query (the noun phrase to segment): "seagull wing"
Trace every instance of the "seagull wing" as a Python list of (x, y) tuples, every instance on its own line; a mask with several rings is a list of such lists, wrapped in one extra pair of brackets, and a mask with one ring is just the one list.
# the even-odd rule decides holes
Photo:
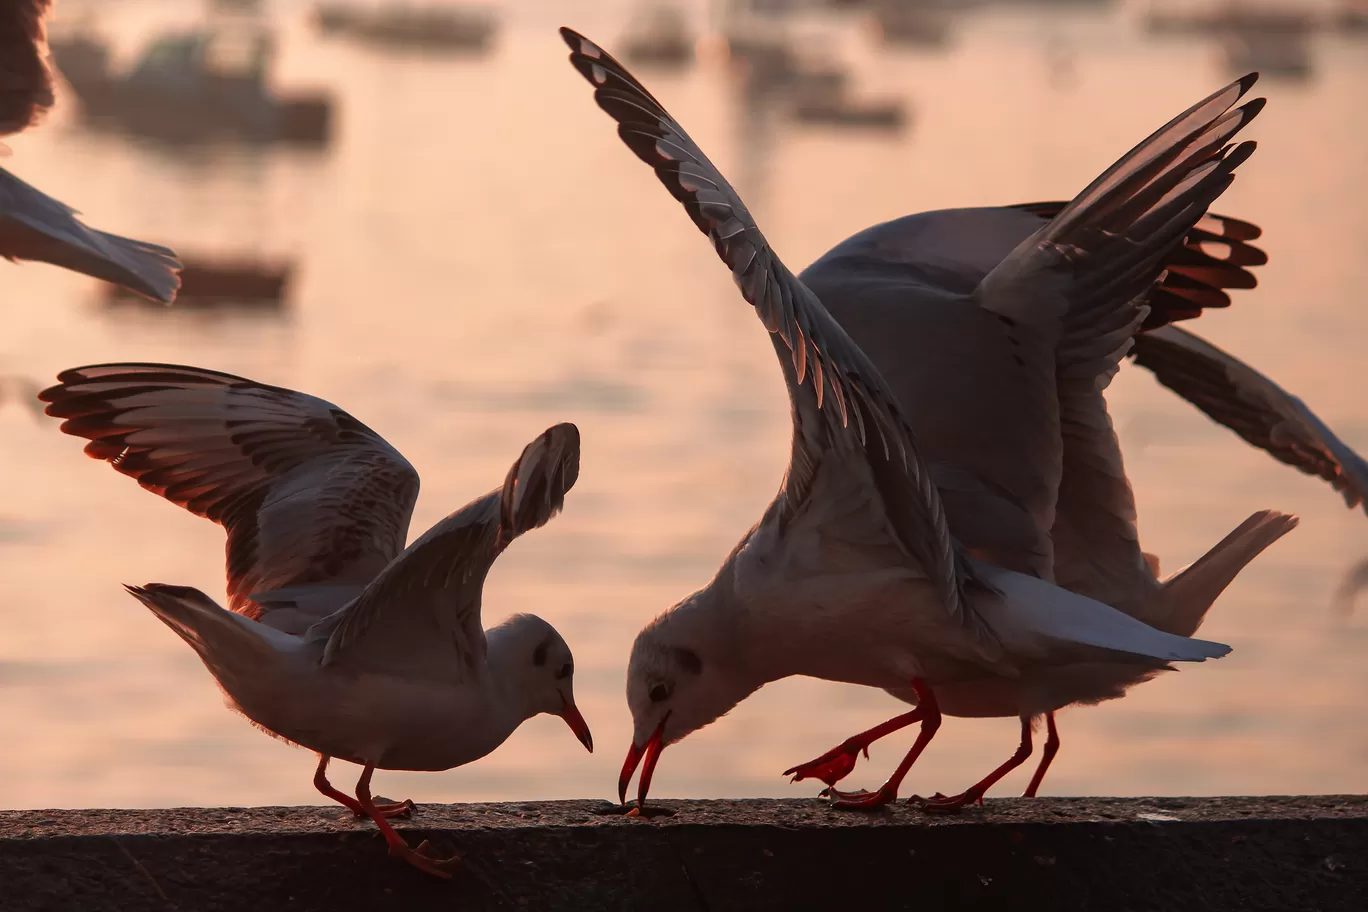
[(89, 440), (84, 451), (136, 480), (144, 488), (225, 527), (228, 591), (231, 609), (296, 633), (356, 594), (402, 550), (419, 485), (418, 473), (385, 439), (341, 409), (321, 399), (219, 372), (175, 365), (124, 363), (75, 368), (60, 373), (58, 384), (38, 394), (50, 416), (63, 419), (62, 431)]
[(89, 228), (76, 218), (75, 210), (38, 190), (0, 167), (0, 255), (13, 260), (31, 260), (45, 262), (127, 287), (147, 297), (166, 303), (173, 301), (180, 284), (179, 274), (180, 264), (173, 251), (165, 247)]
[(1284, 463), (1328, 481), (1343, 496), (1348, 507), (1362, 507), (1368, 513), (1368, 463), (1341, 440), (1300, 400), (1247, 364), (1192, 333), (1173, 325), (1137, 337), (1134, 353), (1136, 363), (1153, 372), (1159, 382), (1250, 443)]
[[(509, 471), (503, 486), (443, 519), (392, 561), (349, 606), (322, 622), (311, 635), (328, 636), (323, 663), (355, 670), (385, 671), (401, 663), (407, 676), (468, 680), (471, 671), (484, 660), (486, 647), (481, 617), (481, 595), (485, 577), (496, 558), (519, 535), (544, 525), (562, 509), (566, 493), (573, 487), (579, 473), (580, 439), (576, 425), (568, 423), (553, 426), (528, 445)], [(453, 645), (459, 660), (450, 659)]]
[(864, 462), (900, 548), (928, 575), (950, 615), (984, 634), (987, 630), (970, 608), (962, 590), (967, 572), (950, 534), (940, 497), (914, 446), (910, 430), (886, 384), (868, 358), (825, 309), (821, 301), (779, 260), (734, 189), (671, 115), (618, 61), (585, 37), (563, 27), (561, 35), (571, 49), (570, 62), (595, 89), (595, 102), (619, 124), (618, 135), (638, 157), (651, 166), (664, 186), (681, 202), (697, 227), (708, 236), (748, 302), (769, 331), (786, 375), (795, 425), (793, 453), (785, 484), (784, 501), (797, 506), (807, 497), (817, 467), (824, 459), (837, 458)]

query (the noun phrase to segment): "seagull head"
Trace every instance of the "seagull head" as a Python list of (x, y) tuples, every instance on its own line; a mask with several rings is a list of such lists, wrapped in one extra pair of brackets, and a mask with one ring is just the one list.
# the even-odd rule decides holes
[(551, 624), (534, 615), (522, 614), (511, 618), (487, 633), (491, 665), (496, 665), (507, 679), (527, 718), (544, 712), (561, 717), (588, 751), (594, 750), (591, 733), (574, 700), (573, 687), (574, 660), (567, 643)]
[(716, 612), (709, 612), (695, 596), (666, 612), (641, 631), (634, 644), (628, 668), (627, 698), (634, 725), (633, 741), (621, 771), (619, 783), (619, 799), (625, 803), (628, 785), (639, 765), (641, 769), (637, 803), (643, 807), (656, 764), (664, 748), (721, 717), (757, 688), (745, 682), (746, 676), (737, 674), (735, 637)]

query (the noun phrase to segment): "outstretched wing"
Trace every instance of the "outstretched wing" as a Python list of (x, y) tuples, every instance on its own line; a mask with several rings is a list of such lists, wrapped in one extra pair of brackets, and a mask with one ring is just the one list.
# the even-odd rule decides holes
[(173, 251), (165, 247), (89, 228), (75, 217), (75, 210), (38, 190), (0, 167), (0, 255), (12, 260), (31, 260), (45, 262), (124, 286), (140, 294), (165, 303), (173, 302), (180, 284), (179, 274), (180, 264)]
[(402, 551), (420, 480), (411, 465), (376, 433), (333, 404), (314, 397), (219, 372), (175, 365), (124, 363), (75, 368), (59, 374), (59, 384), (38, 394), (50, 416), (64, 419), (62, 431), (90, 440), (84, 451), (138, 481), (142, 487), (223, 526), (226, 531), (229, 608), (296, 633), (354, 595)]
[[(1064, 468), (1059, 491), (1057, 516), (1051, 535), (1055, 545), (1055, 576), (1058, 583), (1137, 616), (1144, 617), (1160, 587), (1156, 572), (1148, 566), (1140, 549), (1135, 499), (1124, 469), (1120, 445), (1104, 402), (1092, 386), (1075, 379), (1060, 379), (1061, 430), (1064, 443)], [(1186, 236), (1184, 242), (1165, 259), (1163, 276), (1144, 299), (1151, 309), (1131, 353), (1146, 349), (1146, 336), (1171, 322), (1199, 316), (1206, 308), (1229, 306), (1228, 289), (1253, 288), (1258, 283), (1249, 268), (1267, 263), (1267, 255), (1249, 242), (1260, 237), (1260, 228), (1232, 218), (1208, 214)]]
[(916, 451), (911, 432), (892, 395), (872, 363), (831, 316), (820, 301), (776, 256), (734, 189), (677, 122), (626, 68), (595, 44), (570, 29), (561, 28), (573, 65), (595, 88), (595, 101), (619, 124), (618, 135), (638, 157), (652, 167), (660, 181), (685, 208), (697, 227), (709, 237), (740, 289), (770, 333), (785, 370), (794, 417), (795, 440), (785, 488), (790, 501), (800, 503), (824, 454), (833, 450), (868, 463), (882, 504), (902, 547), (930, 577), (951, 615), (984, 631), (963, 597), (962, 586), (967, 572), (949, 532), (940, 497)]
[[(1235, 169), (1255, 151), (1252, 141), (1234, 145), (1230, 140), (1264, 108), (1262, 97), (1234, 108), (1258, 78), (1251, 74), (1211, 94), (1152, 134), (1106, 170), (1049, 221), (1019, 245), (985, 276), (972, 295), (980, 305), (1010, 321), (1032, 324), (1060, 323), (1060, 375), (1110, 377), (1148, 313), (1141, 300), (1153, 287), (1173, 253), (1206, 214), (1207, 207), (1232, 183)], [(1134, 308), (1117, 307), (1117, 302), (1135, 301)]]
[(481, 617), (481, 595), (485, 578), (494, 561), (517, 536), (545, 524), (559, 512), (579, 473), (580, 435), (574, 423), (554, 425), (526, 447), (508, 473), (503, 486), (440, 521), (385, 568), (348, 607), (320, 623), (312, 635), (328, 637), (322, 662), (354, 669), (391, 669), (401, 662), (407, 674), (420, 677), (467, 679), (469, 671), (484, 658), (486, 646)]
[[(1142, 327), (1189, 315), (1190, 310), (1229, 303), (1222, 288), (1253, 283), (1241, 265), (1212, 264), (1199, 247), (1223, 222), (1207, 216), (1207, 207), (1232, 183), (1234, 170), (1254, 151), (1254, 143), (1231, 144), (1231, 139), (1263, 109), (1263, 98), (1235, 107), (1256, 81), (1249, 75), (1206, 97), (1137, 145), (1022, 243), (985, 277), (974, 295), (984, 307), (1030, 326), (1056, 318), (1059, 344), (1055, 365), (1059, 463), (1040, 463), (1060, 472), (1051, 529), (1056, 583), (1129, 612), (1139, 609), (1156, 582), (1139, 547), (1134, 500), (1102, 392)], [(1231, 223), (1232, 234), (1250, 234), (1242, 223)], [(1044, 215), (1040, 205), (1021, 207)], [(1239, 255), (1252, 264), (1259, 256)]]
[(1368, 462), (1341, 441), (1303, 402), (1248, 365), (1192, 333), (1173, 325), (1138, 336), (1133, 353), (1137, 364), (1153, 372), (1159, 382), (1250, 443), (1284, 463), (1325, 480), (1341, 493), (1350, 508), (1362, 506), (1368, 513)]

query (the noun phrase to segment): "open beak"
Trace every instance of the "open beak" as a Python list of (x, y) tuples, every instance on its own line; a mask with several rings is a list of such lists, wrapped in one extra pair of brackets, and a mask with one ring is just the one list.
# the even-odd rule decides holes
[(649, 789), (653, 773), (663, 748), (663, 733), (668, 716), (668, 712), (644, 746), (632, 743), (620, 774), (619, 785), (620, 802), (625, 805), (627, 788), (634, 773), (644, 758), (638, 790), (638, 807), (643, 808)]
[(563, 698), (563, 706), (560, 714), (570, 729), (589, 752), (593, 753), (593, 742), (591, 733), (582, 715), (575, 705), (567, 699)]

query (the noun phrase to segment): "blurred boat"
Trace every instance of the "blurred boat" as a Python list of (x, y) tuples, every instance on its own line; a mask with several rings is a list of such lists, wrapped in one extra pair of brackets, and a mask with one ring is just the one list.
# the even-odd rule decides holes
[[(280, 309), (285, 306), (287, 293), (294, 266), (292, 262), (284, 259), (248, 256), (224, 257), (195, 256), (182, 254), (181, 286), (176, 303), (177, 309), (245, 308), (262, 309)], [(107, 304), (137, 304), (149, 306), (152, 302), (119, 286), (106, 285), (104, 297)]]
[(844, 128), (871, 129), (897, 131), (902, 129), (906, 122), (905, 106), (900, 99), (856, 99), (841, 91), (808, 90), (796, 92), (791, 106), (791, 115), (796, 122), (811, 125)]
[(1294, 80), (1308, 79), (1313, 73), (1312, 52), (1305, 37), (1302, 33), (1284, 33), (1253, 30), (1229, 32), (1221, 36), (1220, 46), (1226, 69), (1233, 76), (1256, 71), (1267, 77)]
[(695, 55), (695, 40), (683, 10), (677, 5), (658, 4), (632, 18), (618, 43), (624, 60), (637, 65), (681, 68), (693, 62)]
[(1300, 5), (1276, 6), (1269, 3), (1237, 3), (1232, 1), (1218, 6), (1194, 10), (1187, 4), (1157, 7), (1152, 5), (1143, 19), (1148, 32), (1159, 34), (1212, 34), (1226, 32), (1253, 33), (1306, 33), (1322, 25), (1322, 20), (1314, 10), (1309, 10)]
[(1355, 33), (1368, 31), (1368, 0), (1348, 0), (1334, 13), (1332, 19), (1334, 27), (1341, 31)]
[(886, 45), (932, 48), (945, 46), (949, 41), (954, 10), (939, 3), (911, 2), (907, 0), (879, 0), (870, 11), (871, 27), (878, 41)]
[(487, 50), (497, 30), (498, 21), (493, 11), (485, 8), (449, 5), (412, 7), (406, 4), (394, 4), (368, 9), (345, 3), (319, 3), (314, 10), (314, 19), (321, 33), (343, 36), (364, 44), (390, 48), (475, 53)]
[(768, 91), (807, 92), (843, 92), (849, 80), (847, 68), (822, 55), (804, 51), (775, 35), (757, 31), (737, 30), (723, 36), (723, 49), (729, 61), (743, 72), (752, 88)]
[(131, 70), (123, 74), (112, 69), (108, 45), (87, 31), (49, 38), (52, 60), (77, 97), (85, 120), (91, 124), (158, 139), (189, 142), (228, 138), (255, 142), (326, 143), (330, 137), (332, 102), (323, 94), (277, 95), (267, 83), (275, 49), (270, 32), (255, 26), (246, 28), (208, 28), (161, 35), (152, 41)]

